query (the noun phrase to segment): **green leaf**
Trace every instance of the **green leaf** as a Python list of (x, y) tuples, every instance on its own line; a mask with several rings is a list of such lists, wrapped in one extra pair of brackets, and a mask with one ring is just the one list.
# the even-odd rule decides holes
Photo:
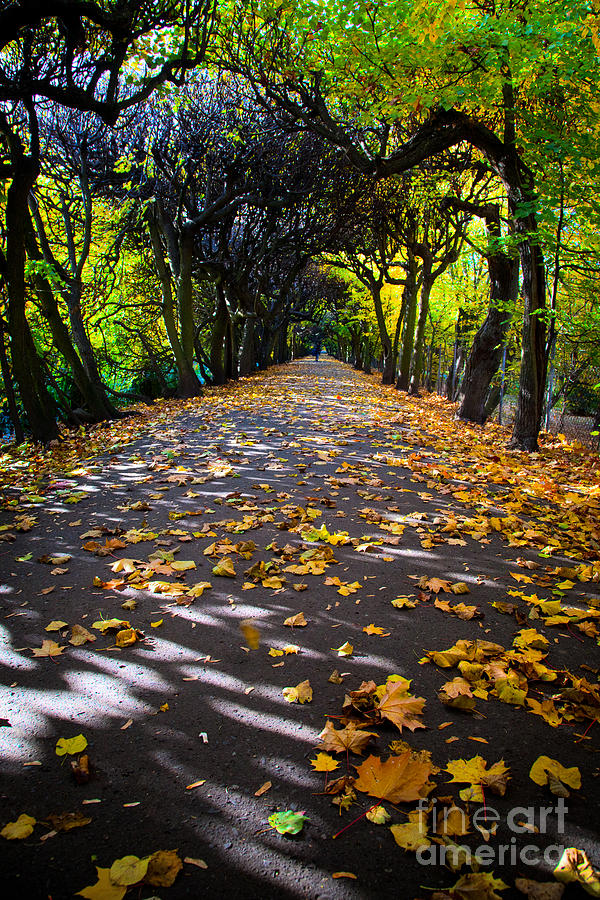
[(285, 810), (287, 811), (274, 813), (269, 817), (268, 822), (271, 827), (281, 834), (298, 834), (303, 828), (304, 822), (308, 820), (308, 817), (296, 813), (291, 810)]

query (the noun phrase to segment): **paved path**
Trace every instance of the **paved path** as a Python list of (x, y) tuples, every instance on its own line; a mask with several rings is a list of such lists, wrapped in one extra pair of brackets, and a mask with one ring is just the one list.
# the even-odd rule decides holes
[[(526, 549), (509, 549), (494, 535), (485, 543), (463, 534), (439, 545), (430, 541), (443, 523), (470, 511), (439, 485), (424, 482), (409, 460), (422, 440), (399, 394), (323, 356), (319, 362), (298, 361), (187, 403), (176, 420), (159, 413), (146, 435), (117, 454), (93, 460), (47, 484), (41, 500), (5, 510), (4, 521), (35, 515), (33, 528), (0, 545), (0, 627), (3, 638), (3, 715), (11, 725), (0, 729), (5, 777), (0, 808), (0, 826), (24, 813), (48, 824), (50, 813), (84, 812), (92, 823), (40, 840), (54, 828), (40, 823), (25, 841), (2, 842), (4, 897), (63, 899), (95, 881), (95, 866), (108, 867), (116, 858), (178, 848), (180, 856), (204, 861), (207, 869), (186, 862), (173, 887), (131, 888), (131, 897), (352, 898), (426, 897), (460, 877), (439, 866), (424, 866), (395, 844), (389, 828), (361, 819), (335, 840), (331, 837), (376, 802), (364, 793), (342, 814), (324, 792), (325, 776), (310, 767), (327, 716), (341, 716), (344, 694), (371, 680), (380, 685), (391, 673), (412, 679), (411, 692), (426, 699), (421, 730), (400, 732), (389, 723), (378, 726), (371, 752), (386, 757), (391, 740), (407, 739), (413, 748), (429, 750), (442, 770), (450, 759), (482, 756), (491, 764), (503, 758), (513, 774), (506, 798), (492, 798), (500, 813), (498, 836), (489, 846), (563, 843), (596, 851), (590, 811), (598, 798), (597, 739), (574, 743), (573, 727), (553, 728), (521, 708), (494, 700), (480, 701), (475, 716), (443, 705), (437, 696), (442, 684), (460, 672), (417, 663), (426, 650), (442, 650), (460, 639), (495, 641), (509, 648), (519, 626), (492, 606), (516, 585), (508, 576)], [(505, 823), (511, 807), (555, 803), (528, 778), (529, 767), (541, 752), (582, 769), (585, 787), (569, 801), (568, 835), (515, 833)], [(414, 608), (394, 608), (392, 599), (418, 596), (417, 578), (467, 584), (469, 596), (439, 595), (479, 606), (486, 618), (464, 621), (433, 606), (434, 595)], [(55, 755), (56, 741), (84, 734), (94, 778), (78, 785), (67, 758)], [(597, 660), (597, 646), (567, 636), (550, 649), (554, 668)], [(283, 838), (266, 824), (273, 811), (290, 809), (309, 816), (301, 835)], [(91, 623), (116, 617), (131, 623), (133, 645), (115, 648), (115, 631), (102, 633)], [(56, 620), (85, 627), (98, 639), (77, 647), (69, 644), (70, 628), (48, 633), (47, 624)], [(516, 874), (542, 878), (549, 865), (493, 865), (511, 886)], [(288, 703), (282, 692), (310, 680), (313, 702)], [(40, 648), (47, 639), (66, 649), (53, 658), (36, 658), (28, 648)], [(384, 803), (395, 823), (405, 823), (413, 805)], [(458, 795), (444, 771), (434, 776), (437, 796)], [(223, 557), (232, 559), (236, 577), (220, 577), (211, 570)], [(316, 549), (324, 559), (312, 575), (300, 553)], [(239, 629), (245, 619), (259, 630), (259, 649), (250, 649), (252, 634)], [(287, 628), (283, 621), (303, 611), (307, 627)], [(347, 532), (349, 543), (328, 543), (323, 536)], [(298, 653), (270, 656), (292, 642)], [(335, 648), (352, 643), (352, 656), (339, 656)], [(202, 593), (186, 593), (202, 581), (213, 585)], [(347, 771), (344, 755), (329, 780)], [(463, 840), (477, 847), (483, 840), (473, 833)], [(353, 873), (357, 879), (331, 877), (338, 872)], [(342, 674), (342, 683), (331, 682), (333, 669)], [(327, 529), (316, 538), (311, 525)], [(364, 632), (372, 624), (384, 634)]]

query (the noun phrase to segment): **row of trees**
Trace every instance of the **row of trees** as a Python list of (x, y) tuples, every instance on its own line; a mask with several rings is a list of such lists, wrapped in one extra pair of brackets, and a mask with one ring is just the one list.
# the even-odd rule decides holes
[[(40, 7), (16, 1), (0, 12), (0, 125), (3, 152), (4, 216), (0, 273), (4, 303), (0, 355), (7, 404), (18, 439), (25, 424), (38, 441), (58, 436), (57, 419), (78, 423), (120, 416), (117, 400), (144, 392), (198, 395), (204, 382), (219, 383), (281, 360), (335, 333), (342, 353), (350, 347), (355, 363), (368, 370), (373, 356), (381, 356), (384, 383), (419, 392), (436, 329), (431, 304), (439, 283), (454, 284), (462, 259), (478, 260), (485, 273), (488, 305), (474, 328), (460, 303), (455, 324), (465, 364), (459, 386), (457, 353), (449, 377), (450, 395), (459, 394), (459, 416), (481, 424), (489, 411), (494, 379), (517, 311), (521, 316), (519, 397), (512, 444), (521, 449), (535, 449), (544, 406), (549, 361), (555, 360), (563, 296), (587, 311), (598, 273), (598, 250), (590, 240), (597, 212), (590, 189), (597, 177), (597, 115), (592, 90), (598, 67), (595, 22), (587, 3), (574, 0), (548, 11), (548, 3), (450, 0), (437, 10), (424, 3), (272, 3), (60, 2)], [(595, 350), (594, 320), (585, 315), (588, 356)]]

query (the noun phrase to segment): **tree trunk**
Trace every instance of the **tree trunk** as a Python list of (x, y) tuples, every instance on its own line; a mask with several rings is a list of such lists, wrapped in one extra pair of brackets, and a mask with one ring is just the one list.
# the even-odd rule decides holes
[(409, 251), (408, 262), (406, 272), (406, 276), (403, 294), (403, 306), (406, 311), (401, 355), (400, 370), (396, 385), (396, 389), (407, 391), (409, 386), (410, 368), (414, 343), (414, 336), (417, 312), (417, 269), (415, 256)]
[(372, 296), (383, 354), (382, 384), (394, 384), (395, 363), (391, 340), (386, 325), (381, 298), (381, 283), (372, 284)]
[(433, 280), (424, 277), (419, 300), (419, 312), (414, 347), (409, 388), (408, 390), (411, 395), (418, 396), (421, 384), (425, 358), (425, 349), (424, 344), (425, 330), (429, 308), (430, 296)]
[(500, 365), (504, 343), (510, 326), (518, 292), (518, 260), (503, 253), (495, 253), (487, 257), (490, 282), (490, 305), (485, 319), (475, 336), (466, 366), (460, 394), (460, 404), (457, 414), (459, 418), (483, 425), (487, 417), (485, 410), (490, 384)]
[(58, 437), (55, 402), (46, 387), (40, 367), (36, 349), (26, 316), (25, 261), (26, 224), (28, 220), (28, 196), (37, 176), (39, 167), (33, 159), (24, 155), (19, 141), (15, 140), (12, 147), (12, 179), (6, 198), (6, 274), (8, 301), (9, 329), (11, 340), (11, 356), (15, 378), (18, 384), (20, 395), (34, 439), (46, 443)]
[(213, 378), (213, 383), (217, 385), (225, 384), (226, 376), (224, 361), (224, 346), (225, 336), (229, 318), (229, 314), (224, 295), (222, 284), (217, 281), (217, 302), (211, 337), (210, 358), (210, 366)]
[(24, 433), (21, 421), (19, 415), (12, 377), (12, 372), (6, 351), (4, 321), (0, 316), (0, 368), (7, 400), (10, 418), (13, 426), (15, 442), (17, 444), (24, 442)]
[(255, 347), (255, 340), (254, 336), (255, 332), (256, 319), (254, 315), (247, 315), (244, 321), (239, 367), (240, 376), (247, 376), (253, 374), (256, 370)]
[(522, 286), (524, 306), (519, 394), (513, 429), (509, 446), (513, 449), (535, 451), (538, 447), (538, 438), (543, 410), (547, 363), (545, 350), (546, 324), (544, 316), (545, 308), (545, 273), (543, 251), (535, 242), (536, 222), (529, 216), (519, 228), (525, 234), (519, 246), (522, 275)]

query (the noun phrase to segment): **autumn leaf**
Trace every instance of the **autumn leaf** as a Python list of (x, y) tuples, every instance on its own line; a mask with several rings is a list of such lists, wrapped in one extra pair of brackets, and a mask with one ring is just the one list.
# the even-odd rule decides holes
[(86, 887), (76, 893), (88, 900), (122, 900), (126, 893), (127, 887), (113, 882), (110, 877), (110, 869), (104, 868), (96, 867), (97, 877), (97, 882), (93, 885)]
[(129, 621), (113, 618), (111, 619), (101, 619), (93, 623), (91, 627), (102, 632), (103, 633), (108, 630), (118, 630), (131, 628)]
[(26, 814), (21, 814), (16, 821), (7, 823), (0, 833), (1, 836), (8, 840), (21, 840), (29, 836), (32, 832), (36, 823), (36, 819)]
[(391, 816), (386, 809), (381, 804), (368, 810), (365, 817), (374, 824), (381, 825), (386, 824), (391, 818)]
[(377, 737), (376, 733), (363, 730), (358, 727), (355, 723), (351, 722), (344, 728), (336, 730), (332, 722), (329, 719), (319, 737), (321, 741), (317, 748), (331, 752), (340, 753), (352, 752), (361, 756), (371, 738)]
[(298, 814), (291, 810), (277, 812), (268, 817), (268, 824), (280, 834), (297, 834), (303, 829), (304, 823), (309, 818), (302, 814)]
[(130, 646), (137, 642), (138, 636), (136, 629), (130, 628), (119, 630), (115, 637), (115, 642), (116, 646), (122, 648)]
[(378, 635), (389, 636), (389, 632), (386, 632), (384, 628), (373, 625), (375, 624), (371, 624), (362, 628), (363, 632), (369, 635)]
[(198, 598), (202, 596), (205, 590), (212, 588), (212, 583), (204, 581), (195, 584), (187, 591), (187, 595), (194, 598)]
[(268, 791), (272, 786), (272, 782), (267, 780), (254, 794), (254, 796), (259, 797)]
[(75, 624), (72, 628), (71, 634), (69, 638), (69, 643), (74, 646), (81, 646), (88, 642), (96, 642), (96, 637), (87, 630), (83, 625)]
[(416, 810), (409, 813), (407, 823), (392, 825), (390, 828), (396, 844), (405, 850), (415, 852), (424, 847), (430, 846), (431, 842), (427, 835), (428, 826), (427, 819), (428, 814), (426, 810)]
[(41, 648), (29, 648), (32, 650), (34, 657), (54, 657), (62, 654), (66, 648), (62, 645), (58, 645), (57, 642), (50, 640), (43, 640)]
[(113, 883), (117, 885), (128, 886), (139, 883), (145, 877), (151, 857), (139, 858), (133, 855), (129, 855), (114, 861), (110, 869), (110, 878)]
[(509, 770), (502, 759), (488, 769), (486, 760), (478, 755), (469, 760), (460, 759), (449, 761), (445, 771), (452, 775), (451, 782), (471, 784), (472, 789), (459, 792), (462, 799), (470, 799), (476, 802), (483, 802), (484, 797), (482, 787), (487, 787), (496, 795), (504, 796), (509, 778)]
[(87, 740), (83, 734), (81, 734), (69, 739), (63, 738), (59, 738), (56, 745), (55, 752), (57, 756), (63, 756), (67, 754), (71, 755), (75, 755), (82, 752), (88, 745)]
[(177, 572), (183, 572), (197, 568), (196, 567), (196, 562), (192, 561), (175, 560), (170, 563), (171, 569)]
[(296, 687), (287, 687), (283, 689), (283, 695), (287, 702), (297, 702), (301, 704), (312, 701), (313, 693), (309, 680), (305, 680), (297, 685)]
[(91, 823), (92, 819), (79, 812), (64, 812), (60, 814), (50, 814), (46, 817), (55, 831), (63, 832), (67, 832), (75, 828), (82, 827)]
[(260, 632), (259, 630), (251, 619), (245, 619), (239, 622), (239, 626), (245, 641), (250, 649), (254, 650), (258, 649), (260, 642)]
[(598, 871), (594, 869), (585, 852), (577, 848), (569, 847), (563, 851), (562, 856), (553, 873), (556, 879), (564, 884), (575, 883), (580, 884), (584, 891), (594, 897), (600, 897), (600, 879)]
[(542, 754), (536, 760), (530, 769), (529, 776), (534, 783), (543, 786), (548, 784), (552, 793), (558, 796), (568, 797), (569, 793), (564, 786), (565, 785), (577, 790), (581, 787), (581, 774), (578, 767), (565, 768), (558, 761)]
[(236, 576), (233, 560), (229, 557), (225, 557), (211, 569), (215, 576), (232, 578)]
[(317, 773), (318, 772), (329, 772), (334, 770), (339, 767), (339, 763), (326, 753), (322, 752), (317, 754), (316, 758), (309, 761)]
[(300, 612), (292, 616), (291, 616), (284, 620), (284, 626), (295, 627), (305, 627), (308, 623), (304, 616), (304, 612)]
[(330, 648), (337, 653), (339, 657), (347, 657), (353, 655), (354, 646), (347, 641), (338, 648)]
[(432, 896), (432, 900), (503, 900), (496, 891), (505, 889), (509, 886), (500, 879), (494, 877), (493, 873), (475, 872), (461, 876), (457, 882), (452, 887), (439, 892), (435, 892)]
[(367, 793), (372, 796), (394, 803), (415, 801), (427, 795), (431, 787), (428, 780), (433, 768), (430, 764), (415, 759), (411, 756), (411, 752), (408, 750), (398, 756), (392, 756), (384, 762), (378, 757), (371, 755), (357, 768), (358, 776), (355, 786), (357, 790)]
[(426, 727), (417, 717), (421, 715), (426, 701), (420, 697), (415, 697), (408, 693), (404, 682), (395, 682), (389, 681), (377, 709), (382, 716), (392, 722), (401, 732), (403, 727), (413, 730)]
[(144, 877), (144, 883), (152, 886), (165, 887), (169, 887), (173, 884), (182, 868), (183, 864), (176, 850), (165, 851), (161, 850), (152, 854), (148, 860), (147, 871)]
[(452, 593), (452, 587), (449, 581), (440, 579), (435, 577), (422, 576), (417, 583), (422, 590), (429, 590), (436, 594), (442, 591), (448, 593)]
[(399, 609), (406, 608), (411, 609), (416, 607), (418, 601), (410, 599), (408, 596), (403, 596), (394, 599), (390, 601), (392, 606)]
[(68, 623), (61, 620), (53, 620), (45, 627), (45, 631), (49, 632), (53, 632), (61, 630), (66, 627), (68, 627)]

